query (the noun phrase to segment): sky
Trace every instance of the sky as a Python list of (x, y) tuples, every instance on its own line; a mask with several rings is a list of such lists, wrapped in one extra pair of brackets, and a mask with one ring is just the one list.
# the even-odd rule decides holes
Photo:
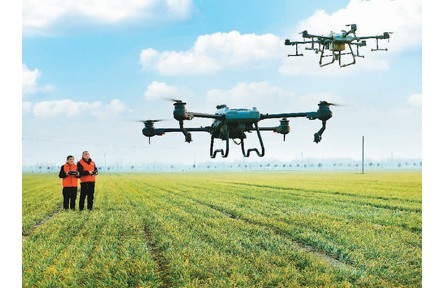
[[(366, 136), (366, 156), (375, 159), (392, 157), (422, 158), (423, 228), (423, 283), (425, 287), (435, 287), (440, 283), (443, 235), (439, 234), (437, 219), (443, 219), (443, 193), (437, 193), (442, 185), (443, 142), (441, 132), (443, 66), (440, 11), (436, 1), (421, 0), (321, 1), (244, 1), (152, 0), (124, 1), (4, 1), (0, 4), (2, 47), (0, 54), (0, 73), (2, 96), (1, 114), (3, 155), (6, 162), (1, 166), (1, 174), (8, 177), (4, 184), (18, 183), (6, 189), (17, 193), (5, 193), (7, 209), (2, 209), (3, 228), (8, 231), (7, 244), (2, 246), (2, 255), (8, 256), (0, 265), (11, 280), (21, 279), (20, 248), (20, 172), (24, 165), (47, 164), (63, 164), (69, 153), (79, 159), (83, 150), (89, 150), (93, 159), (100, 165), (122, 162), (174, 162), (209, 161), (209, 135), (193, 134), (193, 143), (187, 144), (181, 135), (170, 134), (152, 139), (151, 146), (141, 133), (142, 123), (134, 120), (155, 119), (169, 119), (157, 124), (174, 127), (178, 124), (172, 119), (172, 105), (164, 99), (174, 97), (188, 102), (188, 110), (211, 113), (217, 104), (224, 103), (234, 108), (249, 108), (256, 106), (261, 113), (314, 111), (320, 99), (344, 104), (333, 108), (334, 117), (328, 121), (322, 142), (313, 144), (313, 133), (319, 129), (319, 121), (291, 119), (291, 132), (284, 143), (280, 135), (263, 135), (266, 146), (264, 161), (315, 158), (360, 157), (361, 136)], [(297, 40), (303, 30), (323, 34), (343, 29), (352, 22), (358, 25), (357, 35), (392, 32), (390, 41), (381, 43), (390, 50), (386, 52), (370, 52), (371, 44), (361, 51), (365, 58), (357, 60), (357, 64), (344, 68), (335, 65), (319, 68), (317, 55), (304, 50), (304, 57), (287, 57), (293, 50), (283, 45), (285, 39)], [(258, 161), (245, 158), (232, 146), (229, 158), (211, 161)], [(189, 125), (210, 125), (205, 121), (192, 121)]]
[[(291, 161), (307, 158), (337, 158), (360, 159), (362, 135), (365, 139), (366, 158), (376, 160), (394, 158), (422, 159), (422, 41), (422, 6), (420, 0), (322, 1), (248, 1), (149, 0), (105, 2), (101, 1), (35, 1), (23, 0), (22, 8), (22, 165), (63, 164), (68, 154), (80, 159), (82, 151), (87, 150), (98, 165), (154, 163), (189, 163), (209, 161), (210, 134), (193, 132), (193, 142), (185, 143), (181, 133), (152, 138), (150, 146), (142, 133), (143, 124), (137, 120), (165, 119), (155, 127), (179, 127), (172, 116), (173, 106), (167, 98), (182, 99), (190, 112), (214, 113), (218, 104), (225, 104), (232, 108), (256, 108), (262, 113), (301, 112), (315, 111), (322, 100), (342, 104), (331, 108), (334, 116), (329, 120), (321, 142), (313, 143), (313, 134), (321, 128), (321, 122), (299, 118), (290, 120), (291, 131), (283, 142), (282, 136), (269, 132), (262, 133), (267, 153), (261, 160), (256, 156), (244, 159), (238, 146), (232, 144), (228, 159), (216, 158), (214, 162), (247, 161)], [(339, 32), (351, 23), (357, 24), (357, 36), (379, 35), (386, 31), (393, 32), (390, 39), (378, 43), (389, 51), (369, 51), (376, 46), (373, 39), (359, 51), (366, 57), (357, 59), (357, 64), (342, 68), (337, 63), (324, 67), (319, 67), (317, 54), (306, 50), (303, 57), (288, 57), (295, 49), (284, 45), (284, 39), (302, 40), (300, 32), (306, 30), (313, 34), (328, 35), (331, 31)], [(209, 119), (195, 119), (186, 123), (186, 127), (198, 127), (212, 124)], [(250, 147), (259, 147), (254, 133), (245, 142)], [(277, 126), (279, 120), (267, 120), (259, 123), (264, 126)], [(215, 147), (223, 147), (224, 142), (216, 140)]]

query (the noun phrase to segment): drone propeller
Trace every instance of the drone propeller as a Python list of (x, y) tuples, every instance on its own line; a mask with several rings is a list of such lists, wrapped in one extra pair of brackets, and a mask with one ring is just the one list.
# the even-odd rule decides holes
[(326, 106), (343, 106), (343, 105), (336, 103), (332, 103), (325, 101), (319, 101), (321, 102), (317, 105), (321, 106), (319, 105)]
[(153, 127), (154, 123), (162, 121), (167, 121), (164, 119), (150, 119), (148, 120), (136, 120), (136, 121), (144, 123), (145, 126), (148, 127)]
[(179, 99), (167, 98), (167, 100), (172, 101), (170, 102), (181, 103), (185, 103), (183, 101)]

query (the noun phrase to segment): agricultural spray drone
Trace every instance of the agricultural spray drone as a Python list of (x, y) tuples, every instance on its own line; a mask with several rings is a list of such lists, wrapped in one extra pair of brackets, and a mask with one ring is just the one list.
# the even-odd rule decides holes
[[(314, 134), (314, 142), (317, 143), (321, 141), (322, 135), (326, 127), (326, 122), (333, 116), (329, 106), (336, 105), (322, 100), (318, 105), (318, 110), (313, 112), (279, 113), (281, 114), (261, 114), (255, 107), (251, 109), (230, 109), (225, 105), (217, 105), (217, 110), (215, 114), (211, 114), (192, 112), (186, 111), (186, 103), (180, 100), (171, 99), (174, 103), (173, 117), (179, 122), (179, 128), (155, 128), (153, 124), (161, 120), (140, 120), (145, 126), (142, 130), (143, 135), (149, 138), (149, 143), (151, 137), (164, 135), (165, 133), (176, 132), (184, 133), (185, 138), (185, 142), (191, 143), (192, 139), (191, 132), (207, 132), (211, 134), (210, 151), (210, 157), (214, 159), (219, 152), (223, 158), (227, 157), (229, 153), (229, 140), (232, 139), (236, 145), (240, 145), (244, 157), (249, 157), (253, 151), (260, 157), (265, 156), (265, 149), (261, 135), (261, 131), (272, 131), (283, 135), (283, 141), (290, 130), (289, 122), (288, 118), (306, 117), (310, 120), (318, 119), (322, 121), (322, 126), (320, 130)], [(190, 128), (184, 128), (184, 121), (191, 120), (196, 117), (213, 119), (213, 123), (210, 126)], [(256, 132), (260, 144), (260, 148), (250, 148), (246, 150), (244, 142), (246, 138), (246, 133)], [(278, 126), (272, 127), (259, 127), (259, 121), (271, 118), (280, 118)], [(214, 149), (214, 139), (220, 139), (225, 142), (225, 149)]]
[[(317, 55), (321, 51), (319, 62), (320, 66), (321, 67), (331, 64), (338, 60), (340, 67), (345, 67), (356, 63), (356, 57), (364, 58), (364, 56), (359, 54), (359, 48), (367, 45), (366, 40), (369, 39), (376, 39), (376, 48), (370, 51), (387, 51), (388, 49), (379, 47), (379, 40), (384, 39), (389, 39), (392, 32), (385, 32), (381, 35), (371, 36), (356, 36), (357, 24), (349, 24), (345, 26), (351, 26), (349, 31), (342, 30), (341, 33), (335, 33), (331, 32), (329, 36), (317, 35), (309, 34), (306, 30), (301, 33), (304, 41), (291, 41), (287, 38), (284, 44), (294, 46), (296, 47), (296, 53), (288, 56), (302, 56), (304, 55), (298, 52), (298, 44), (310, 44), (310, 47), (305, 47), (305, 50), (314, 50)], [(349, 63), (343, 64), (342, 61), (342, 56), (351, 54), (352, 59)], [(324, 61), (324, 58), (330, 58), (330, 61)], [(332, 54), (325, 55), (328, 50)], [(353, 50), (353, 46), (355, 46), (356, 53)], [(350, 49), (346, 50), (346, 45)]]

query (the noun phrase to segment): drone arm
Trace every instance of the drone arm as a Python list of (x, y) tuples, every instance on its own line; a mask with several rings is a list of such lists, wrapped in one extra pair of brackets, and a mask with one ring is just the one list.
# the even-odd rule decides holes
[(367, 39), (376, 39), (376, 47), (375, 49), (371, 49), (371, 51), (386, 51), (389, 49), (385, 48), (379, 48), (379, 39), (388, 39), (390, 38), (389, 34), (391, 33), (389, 32), (385, 32), (381, 35), (373, 36), (367, 36), (357, 37), (355, 38), (357, 41)]
[(194, 118), (194, 117), (203, 118), (209, 118), (219, 120), (221, 120), (225, 117), (222, 115), (214, 114), (210, 114), (194, 112), (187, 112), (188, 118), (187, 120), (190, 120)]
[(288, 113), (270, 114), (261, 114), (260, 116), (260, 120), (266, 119), (281, 118), (291, 118), (304, 117), (308, 117), (314, 113), (315, 112), (301, 112), (299, 113)]
[(143, 134), (150, 139), (151, 137), (156, 136), (161, 136), (165, 134), (166, 133), (177, 132), (181, 132), (185, 135), (186, 139), (187, 140), (185, 141), (190, 143), (192, 141), (190, 132), (210, 132), (210, 127), (191, 128), (185, 129), (181, 124), (181, 128), (146, 128), (143, 130)]
[(354, 37), (354, 40), (359, 41), (359, 40), (372, 39), (388, 39), (390, 38), (389, 34), (392, 32), (385, 32), (381, 35), (369, 36), (364, 36)]
[[(185, 132), (182, 130), (186, 128), (181, 129), (179, 128), (156, 128), (157, 131), (161, 131), (159, 132), (163, 134), (155, 134), (157, 135), (161, 135), (166, 133), (175, 132)], [(208, 132), (210, 131), (210, 127), (201, 127), (199, 128), (187, 128), (186, 131), (191, 132)]]

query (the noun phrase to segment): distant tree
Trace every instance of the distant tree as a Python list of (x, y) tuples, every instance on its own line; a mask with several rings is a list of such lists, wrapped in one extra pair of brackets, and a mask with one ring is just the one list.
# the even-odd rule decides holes
[(317, 165), (319, 168), (322, 167), (322, 163), (318, 163), (318, 165)]

